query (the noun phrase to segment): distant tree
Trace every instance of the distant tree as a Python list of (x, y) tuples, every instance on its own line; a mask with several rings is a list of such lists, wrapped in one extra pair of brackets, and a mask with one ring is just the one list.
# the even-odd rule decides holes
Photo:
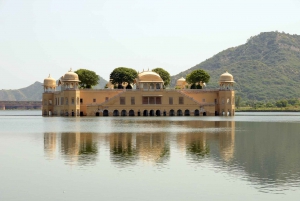
[(130, 68), (122, 67), (118, 67), (117, 69), (116, 67), (110, 75), (110, 77), (111, 83), (115, 85), (116, 83), (118, 86), (118, 88), (122, 88), (122, 83), (127, 82), (128, 84), (129, 85), (133, 83), (135, 78), (136, 78), (138, 74), (137, 73), (134, 69)]
[[(186, 76), (186, 81), (190, 84), (194, 84), (198, 83), (199, 84), (200, 82), (204, 83), (208, 83), (210, 79), (210, 75), (205, 71), (200, 69), (196, 70), (195, 70), (191, 72), (191, 73)], [(197, 89), (197, 86), (196, 87)]]
[(275, 106), (270, 102), (267, 102), (266, 105), (266, 107), (270, 108)]
[(164, 88), (165, 88), (170, 84), (171, 78), (170, 74), (165, 70), (162, 68), (156, 68), (151, 71), (155, 72), (160, 75), (160, 76), (164, 82)]
[(278, 100), (280, 101), (276, 101), (276, 106), (279, 107), (286, 107), (288, 103), (288, 101), (286, 100)]
[(100, 79), (98, 75), (93, 71), (92, 71), (85, 69), (80, 69), (74, 72), (77, 74), (78, 74), (79, 80), (82, 82), (79, 82), (80, 89), (81, 88), (92, 88), (92, 86), (94, 86), (98, 84)]
[(287, 100), (288, 102), (288, 104), (295, 106), (295, 105), (299, 105), (300, 103), (299, 99), (294, 98), (292, 99)]
[(241, 97), (239, 96), (236, 98), (235, 105), (238, 109), (239, 108), (241, 103)]

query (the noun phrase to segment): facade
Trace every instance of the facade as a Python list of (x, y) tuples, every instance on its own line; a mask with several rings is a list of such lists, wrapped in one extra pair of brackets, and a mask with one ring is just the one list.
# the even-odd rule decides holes
[(115, 89), (111, 86), (107, 89), (79, 89), (78, 84), (80, 81), (77, 74), (70, 70), (60, 79), (58, 85), (61, 86), (61, 91), (56, 91), (57, 86), (54, 78), (49, 77), (44, 80), (43, 104), (42, 109), (43, 116), (135, 116), (225, 116), (234, 116), (235, 112), (235, 96), (233, 88), (234, 81), (232, 75), (227, 72), (220, 76), (218, 89), (189, 89), (183, 77), (178, 80), (176, 89), (163, 89), (163, 81), (157, 73), (150, 71), (144, 71), (138, 74), (133, 89), (125, 89), (126, 84), (124, 84), (124, 89)]

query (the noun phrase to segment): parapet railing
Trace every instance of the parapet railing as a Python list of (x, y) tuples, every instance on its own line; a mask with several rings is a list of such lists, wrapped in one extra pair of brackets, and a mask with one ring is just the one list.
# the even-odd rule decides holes
[[(77, 89), (76, 90), (85, 91), (179, 91), (196, 92), (207, 92), (224, 91), (232, 91), (235, 89)], [(69, 90), (74, 90), (76, 89), (65, 89), (64, 90), (58, 91), (46, 91), (43, 93), (58, 93), (62, 91)]]

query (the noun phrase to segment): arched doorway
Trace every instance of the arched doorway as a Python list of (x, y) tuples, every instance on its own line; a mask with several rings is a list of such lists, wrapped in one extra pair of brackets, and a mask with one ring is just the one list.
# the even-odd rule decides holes
[(154, 110), (150, 110), (150, 114), (148, 115), (153, 116), (154, 116)]
[(100, 113), (98, 112), (96, 112), (96, 116), (100, 116)]
[(135, 110), (130, 110), (129, 112), (129, 116), (135, 116), (134, 111)]
[(206, 112), (203, 112), (203, 116), (206, 116), (207, 115)]
[(156, 110), (156, 116), (161, 116), (161, 114), (160, 110)]
[(127, 114), (126, 110), (122, 110), (121, 112), (121, 116), (127, 116)]
[(170, 109), (169, 116), (175, 116), (175, 113), (173, 109), (171, 111)]
[(72, 111), (72, 116), (75, 116), (75, 114), (73, 110)]
[(219, 112), (217, 111), (215, 111), (215, 116), (219, 116)]
[(184, 116), (190, 116), (190, 111), (186, 109), (184, 113)]
[(148, 111), (146, 110), (143, 111), (143, 116), (148, 116)]
[(104, 110), (103, 112), (103, 116), (109, 116), (109, 114), (108, 110)]
[(177, 110), (177, 116), (182, 116), (183, 114), (182, 115), (182, 110), (178, 109), (180, 110)]
[(119, 116), (119, 111), (118, 110), (114, 110), (113, 112), (113, 116)]
[(197, 108), (194, 112), (194, 116), (199, 116), (200, 114), (198, 109)]

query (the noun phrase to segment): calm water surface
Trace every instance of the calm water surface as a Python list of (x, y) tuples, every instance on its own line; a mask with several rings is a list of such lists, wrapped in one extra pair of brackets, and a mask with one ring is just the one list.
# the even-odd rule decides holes
[(300, 190), (300, 113), (239, 113), (234, 117), (87, 117), (75, 118), (53, 117), (40, 117), (40, 111), (0, 111), (0, 200), (8, 201), (13, 200), (145, 200), (279, 200), (299, 200)]

